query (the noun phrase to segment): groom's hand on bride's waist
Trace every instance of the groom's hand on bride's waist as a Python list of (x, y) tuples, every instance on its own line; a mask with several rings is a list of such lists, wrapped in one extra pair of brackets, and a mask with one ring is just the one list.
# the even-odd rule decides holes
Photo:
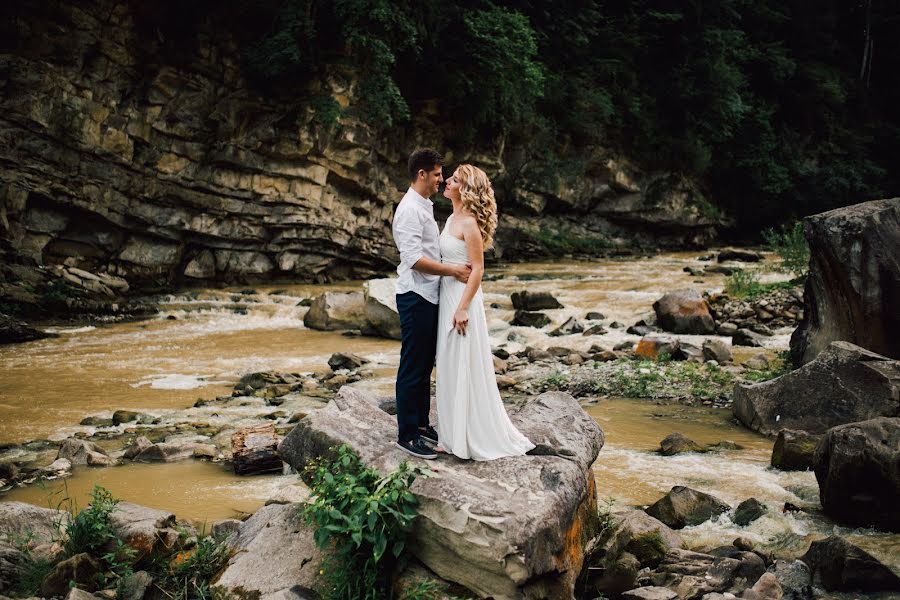
[(456, 271), (453, 276), (459, 281), (463, 283), (467, 283), (472, 270), (471, 267), (471, 263), (467, 263), (464, 265), (458, 265), (455, 270)]

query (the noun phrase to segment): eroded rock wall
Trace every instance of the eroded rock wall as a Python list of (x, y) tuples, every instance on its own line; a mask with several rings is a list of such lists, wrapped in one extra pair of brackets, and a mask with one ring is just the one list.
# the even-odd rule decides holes
[[(393, 269), (397, 257), (389, 229), (393, 208), (405, 188), (404, 161), (410, 149), (423, 143), (441, 148), (439, 129), (421, 117), (403, 130), (383, 136), (346, 113), (335, 127), (320, 126), (305, 103), (263, 97), (248, 85), (241, 70), (238, 50), (229, 34), (202, 23), (192, 43), (176, 48), (160, 33), (140, 27), (131, 3), (112, 0), (42, 2), (27, 0), (3, 8), (0, 53), (0, 244), (4, 253), (35, 264), (61, 264), (123, 276), (139, 287), (219, 280), (261, 280), (281, 277), (306, 280), (364, 277)], [(720, 220), (704, 208), (710, 206), (694, 184), (672, 174), (646, 174), (602, 149), (585, 159), (585, 171), (547, 189), (522, 177), (500, 201), (503, 213), (497, 246), (508, 255), (525, 257), (570, 247), (576, 251), (606, 244), (702, 243), (710, 238)], [(519, 153), (507, 149), (476, 149), (447, 159), (475, 161), (495, 176), (513, 172)], [(327, 89), (343, 108), (354, 107), (353, 74), (335, 71)]]

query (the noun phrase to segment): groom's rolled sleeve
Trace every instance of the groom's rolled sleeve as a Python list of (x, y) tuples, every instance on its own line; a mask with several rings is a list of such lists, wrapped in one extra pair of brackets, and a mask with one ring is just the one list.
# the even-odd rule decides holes
[(424, 256), (423, 245), (423, 227), (416, 215), (407, 211), (399, 215), (395, 218), (394, 229), (395, 241), (400, 252), (401, 264), (411, 269)]

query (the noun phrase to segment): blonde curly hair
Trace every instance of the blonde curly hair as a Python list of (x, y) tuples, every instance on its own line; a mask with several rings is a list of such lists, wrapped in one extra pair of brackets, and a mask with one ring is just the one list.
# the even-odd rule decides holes
[(497, 227), (497, 208), (493, 189), (490, 181), (484, 171), (470, 164), (464, 164), (457, 167), (460, 184), (460, 196), (463, 209), (472, 214), (475, 218), (480, 230), (485, 250), (493, 248), (493, 235)]

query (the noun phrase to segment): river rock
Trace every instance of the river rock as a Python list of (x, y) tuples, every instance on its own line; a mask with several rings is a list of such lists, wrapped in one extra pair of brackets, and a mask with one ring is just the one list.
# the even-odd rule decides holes
[(754, 251), (734, 249), (730, 248), (721, 251), (717, 254), (717, 262), (735, 261), (746, 262), (758, 262), (762, 260), (762, 255)]
[(801, 558), (809, 567), (815, 582), (820, 583), (829, 591), (853, 591), (872, 592), (900, 590), (900, 577), (871, 555), (860, 548), (837, 536), (832, 536), (823, 540), (814, 541), (805, 555)]
[(55, 596), (66, 596), (70, 589), (72, 583), (85, 590), (97, 590), (97, 577), (101, 572), (101, 566), (99, 562), (87, 553), (79, 553), (57, 564), (45, 577), (41, 584), (40, 592), (43, 597), (48, 598)]
[(243, 522), (238, 519), (225, 519), (220, 521), (214, 522), (211, 529), (211, 533), (214, 538), (218, 540), (223, 540), (238, 533)]
[(720, 335), (730, 337), (736, 333), (739, 328), (736, 324), (729, 321), (721, 323), (717, 326), (717, 333)]
[(692, 599), (700, 599), (706, 594), (727, 592), (733, 594), (740, 593), (759, 579), (766, 570), (764, 561), (754, 553), (738, 550), (732, 547), (724, 547), (707, 554), (681, 549), (671, 549), (659, 566), (650, 573), (649, 580), (653, 585), (669, 588), (677, 592), (679, 598)]
[(783, 596), (783, 591), (781, 586), (775, 575), (767, 572), (762, 575), (750, 589), (744, 591), (740, 598), (747, 600), (782, 600)]
[(703, 342), (702, 350), (703, 356), (705, 360), (715, 360), (720, 364), (724, 364), (732, 361), (733, 357), (730, 346), (723, 341), (718, 339), (708, 339)]
[[(511, 411), (510, 420), (537, 446), (529, 456), (506, 458), (487, 462), (463, 461), (449, 456), (436, 463), (437, 477), (419, 477), (411, 488), (420, 501), (419, 514), (406, 547), (425, 565), (441, 577), (456, 582), (483, 596), (516, 597), (532, 594), (550, 597), (570, 597), (584, 558), (583, 541), (590, 538), (597, 508), (594, 479), (590, 467), (603, 444), (603, 432), (568, 393), (548, 392)], [(378, 408), (377, 398), (345, 386), (326, 407), (310, 414), (288, 434), (278, 450), (284, 460), (299, 471), (316, 456), (328, 455), (333, 447), (346, 442), (360, 454), (363, 462), (386, 474), (410, 458), (392, 445), (396, 435), (396, 420)]]
[(525, 354), (529, 361), (532, 362), (552, 360), (555, 356), (548, 351), (543, 349), (531, 347), (528, 347), (525, 352)]
[(517, 310), (514, 315), (514, 319), (509, 323), (514, 326), (524, 326), (528, 327), (541, 328), (551, 323), (550, 317), (540, 312), (532, 312)]
[(735, 346), (758, 347), (762, 347), (765, 336), (755, 332), (747, 328), (739, 328), (732, 334), (732, 345)]
[(815, 460), (815, 472), (820, 491), (820, 499), (825, 512), (837, 520), (856, 526), (870, 526), (883, 530), (900, 532), (900, 433), (900, 417), (887, 418), (883, 417), (832, 428), (826, 433), (816, 449)]
[(71, 474), (72, 464), (68, 459), (60, 458), (55, 460), (50, 464), (38, 469), (38, 474), (43, 477), (52, 478), (67, 476)]
[(14, 589), (21, 580), (24, 575), (29, 563), (29, 557), (21, 550), (6, 543), (5, 536), (0, 542), (0, 598), (5, 598), (2, 594), (8, 593), (12, 594)]
[(117, 587), (117, 600), (143, 600), (148, 590), (153, 583), (153, 579), (151, 575), (145, 571), (138, 571), (127, 575), (121, 580)]
[(664, 355), (672, 358), (679, 352), (680, 345), (677, 339), (666, 336), (658, 336), (652, 335), (641, 338), (634, 350), (635, 356), (646, 359), (655, 360)]
[(25, 342), (52, 337), (59, 337), (55, 334), (52, 334), (41, 331), (30, 326), (25, 322), (7, 315), (0, 313), (0, 345)]
[(811, 362), (834, 341), (843, 340), (889, 358), (900, 359), (900, 313), (897, 309), (900, 288), (900, 198), (862, 203), (808, 217), (804, 221), (805, 235), (810, 248), (810, 267), (804, 295), (804, 319), (791, 337), (792, 356), (797, 366)]
[(731, 507), (714, 496), (683, 486), (674, 486), (665, 496), (646, 509), (647, 514), (659, 520), (674, 529), (680, 529), (686, 526), (700, 524), (722, 513), (730, 511)]
[(812, 583), (812, 576), (809, 567), (801, 560), (788, 561), (784, 560), (775, 560), (771, 571), (775, 576), (785, 593), (785, 597), (789, 600), (813, 600), (814, 597), (811, 585)]
[(341, 369), (353, 370), (357, 369), (370, 362), (369, 360), (365, 358), (352, 353), (337, 352), (337, 353), (332, 354), (328, 361), (328, 364), (332, 371), (337, 371)]
[(631, 509), (621, 513), (614, 515), (612, 528), (602, 547), (602, 555), (608, 559), (614, 558), (623, 552), (628, 552), (635, 556), (642, 567), (655, 567), (665, 556), (670, 548), (684, 548), (684, 540), (679, 534), (657, 519), (652, 517), (642, 510)]
[(170, 551), (175, 548), (179, 540), (179, 533), (176, 529), (177, 524), (175, 515), (169, 512), (137, 505), (129, 502), (119, 501), (110, 515), (110, 524), (116, 537), (137, 552), (134, 563), (156, 551)]
[(743, 527), (756, 520), (768, 512), (767, 506), (754, 498), (749, 498), (738, 505), (735, 509), (732, 520), (735, 524)]
[(70, 517), (67, 511), (47, 509), (27, 503), (12, 501), (2, 501), (0, 505), (0, 541), (6, 540), (8, 536), (21, 539), (32, 537), (31, 545), (51, 542), (59, 538)]
[(767, 357), (763, 354), (757, 354), (747, 359), (743, 364), (743, 366), (748, 369), (755, 370), (764, 370), (769, 368), (769, 362)]
[(530, 292), (527, 290), (510, 294), (514, 309), (518, 310), (530, 312), (551, 309), (565, 308), (557, 299), (547, 292)]
[(336, 292), (325, 292), (314, 299), (308, 311), (304, 317), (304, 326), (310, 329), (323, 330), (362, 329), (367, 324), (366, 311), (366, 303), (363, 293), (359, 292), (342, 293)]
[(591, 320), (602, 320), (606, 318), (604, 314), (600, 312), (596, 311), (590, 311), (585, 315), (585, 319), (590, 321)]
[(652, 304), (659, 326), (666, 331), (683, 334), (710, 334), (715, 332), (715, 323), (710, 310), (709, 304), (699, 291), (690, 289), (669, 292)]
[(679, 597), (676, 592), (667, 588), (654, 586), (647, 586), (633, 589), (622, 593), (620, 597), (624, 600), (675, 600)]
[(140, 436), (134, 440), (131, 445), (126, 448), (124, 452), (124, 457), (127, 459), (133, 459), (154, 444), (145, 436)]
[(313, 529), (305, 524), (300, 514), (303, 504), (271, 504), (260, 509), (240, 526), (237, 535), (230, 537), (228, 543), (233, 553), (221, 575), (212, 582), (212, 590), (217, 594), (227, 597), (254, 597), (260, 600), (274, 600), (288, 594), (312, 598), (311, 590), (319, 585), (319, 572), (322, 562), (322, 552), (316, 547), (313, 537)]
[(160, 442), (145, 448), (135, 455), (133, 460), (140, 462), (173, 462), (195, 458), (215, 458), (218, 454), (218, 449), (213, 444), (201, 444), (190, 442), (185, 443), (179, 442)]
[(584, 332), (584, 325), (574, 317), (570, 317), (560, 326), (549, 333), (549, 335), (554, 337), (574, 334)]
[(733, 394), (733, 411), (735, 416), (748, 427), (766, 435), (773, 435), (782, 428), (803, 430), (812, 433), (823, 433), (831, 427), (881, 416), (897, 416), (900, 412), (900, 361), (890, 360), (846, 342), (833, 342), (815, 361), (773, 380), (755, 384), (737, 384)]
[(135, 421), (150, 420), (153, 418), (148, 419), (148, 416), (138, 412), (126, 410), (116, 410), (113, 414), (112, 419), (113, 425), (119, 425)]
[(678, 454), (692, 452), (701, 453), (706, 449), (677, 431), (666, 436), (660, 443), (660, 447), (657, 452), (664, 456), (672, 456)]
[(57, 458), (64, 458), (69, 460), (72, 465), (85, 465), (108, 466), (114, 462), (101, 447), (91, 442), (74, 438), (68, 438), (63, 442), (57, 455)]
[(771, 459), (771, 466), (786, 471), (800, 471), (812, 469), (815, 463), (815, 454), (816, 448), (822, 436), (808, 433), (804, 431), (783, 429), (778, 434), (773, 449)]
[(382, 337), (399, 340), (401, 335), (400, 319), (396, 303), (396, 296), (395, 287), (396, 279), (391, 278), (368, 280), (363, 287), (363, 292), (365, 303), (365, 317), (369, 328)]

